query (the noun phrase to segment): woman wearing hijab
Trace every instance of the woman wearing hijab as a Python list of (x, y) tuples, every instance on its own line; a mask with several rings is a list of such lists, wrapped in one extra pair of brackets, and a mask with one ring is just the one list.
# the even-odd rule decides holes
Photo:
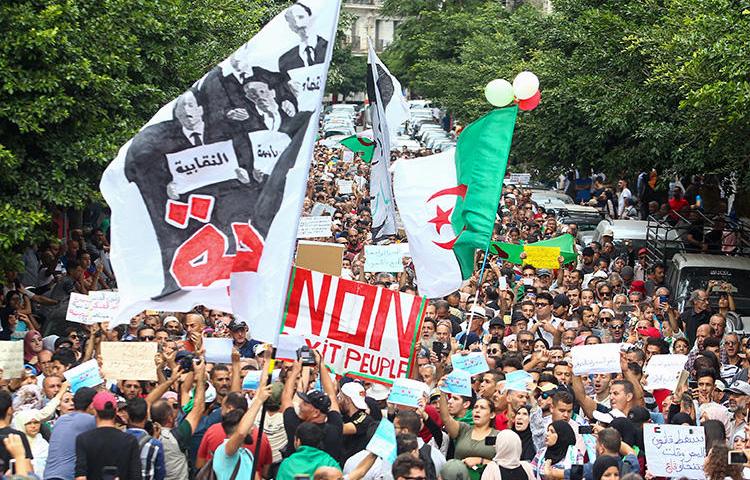
[(43, 349), (43, 344), (41, 335), (38, 331), (32, 330), (27, 332), (24, 338), (24, 363), (34, 365), (36, 366), (38, 362), (37, 357), (38, 353)]
[(41, 428), (41, 414), (39, 410), (23, 410), (16, 412), (13, 418), (13, 425), (15, 429), (25, 434), (27, 438), (33, 457), (32, 463), (35, 474), (42, 478), (48, 454), (49, 447), (49, 443), (45, 440), (40, 432)]
[(510, 430), (503, 430), (497, 435), (495, 444), (496, 454), (491, 463), (487, 465), (482, 475), (481, 480), (533, 480), (534, 476), (533, 470), (527, 462), (521, 461), (522, 447), (522, 443), (520, 437), (514, 432)]
[(593, 472), (594, 480), (619, 480), (620, 476), (618, 457), (608, 455), (604, 455), (599, 457), (598, 457), (593, 467)]
[(536, 448), (533, 441), (531, 428), (530, 427), (530, 406), (526, 405), (523, 405), (516, 410), (515, 417), (511, 430), (519, 436), (522, 446), (521, 460), (528, 461), (532, 461), (536, 453)]
[(576, 459), (571, 463), (579, 464), (583, 464), (583, 457), (579, 451), (575, 448), (576, 440), (575, 434), (571, 426), (565, 421), (559, 420), (553, 422), (548, 426), (545, 441), (545, 447), (538, 451), (531, 464), (533, 468), (536, 480), (551, 480), (550, 472), (552, 468), (559, 469), (564, 469), (570, 466), (566, 460), (568, 450), (572, 446), (575, 451)]

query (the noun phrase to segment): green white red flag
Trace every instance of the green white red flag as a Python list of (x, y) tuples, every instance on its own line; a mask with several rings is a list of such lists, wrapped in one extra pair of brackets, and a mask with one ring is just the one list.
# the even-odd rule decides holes
[(462, 283), (471, 276), (475, 268), (475, 253), (478, 248), (483, 250), (489, 247), (503, 184), (517, 113), (517, 106), (494, 110), (467, 126), (459, 136), (456, 149), (430, 156), (397, 161), (394, 170), (394, 194), (408, 238), (410, 253), (415, 265), (419, 293), (429, 298), (442, 297), (460, 288)]

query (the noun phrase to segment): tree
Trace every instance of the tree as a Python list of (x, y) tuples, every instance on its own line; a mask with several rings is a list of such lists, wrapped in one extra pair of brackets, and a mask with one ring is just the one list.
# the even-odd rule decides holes
[(102, 171), (123, 144), (164, 104), (176, 96), (245, 41), (288, 2), (265, 0), (109, 0), (98, 2), (75, 0), (16, 0), (0, 4), (0, 23), (4, 36), (0, 49), (0, 163), (0, 233), (0, 257), (9, 262), (16, 259), (12, 254), (22, 242), (36, 241), (46, 233), (52, 208), (82, 208), (93, 200), (100, 199), (98, 184)]
[(366, 57), (352, 55), (351, 46), (346, 40), (346, 32), (349, 31), (354, 20), (354, 15), (342, 11), (340, 15), (330, 68), (326, 85), (326, 93), (332, 95), (333, 103), (337, 103), (339, 94), (345, 99), (350, 93), (364, 91), (366, 74)]
[(635, 175), (654, 166), (664, 173), (713, 173), (724, 177), (730, 172), (741, 172), (741, 187), (750, 189), (748, 132), (750, 128), (750, 65), (747, 61), (750, 45), (750, 20), (732, 0), (708, 0), (699, 4), (686, 0), (657, 0), (645, 2), (603, 2), (596, 0), (556, 0), (553, 13), (546, 15), (526, 4), (509, 13), (496, 0), (437, 2), (422, 0), (418, 2), (387, 2), (387, 6), (406, 17), (386, 55), (390, 67), (414, 90), (448, 109), (460, 122), (470, 122), (491, 108), (482, 95), (485, 84), (496, 77), (511, 80), (521, 70), (533, 70), (541, 79), (542, 104), (535, 112), (520, 114), (511, 160), (515, 162), (528, 161), (551, 175), (571, 166)]

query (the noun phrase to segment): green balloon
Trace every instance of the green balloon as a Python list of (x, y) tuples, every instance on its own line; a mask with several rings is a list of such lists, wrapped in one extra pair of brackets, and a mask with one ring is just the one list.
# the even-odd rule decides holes
[(510, 82), (504, 79), (496, 79), (489, 82), (485, 88), (485, 96), (489, 103), (497, 107), (503, 107), (514, 101), (514, 95), (513, 88)]

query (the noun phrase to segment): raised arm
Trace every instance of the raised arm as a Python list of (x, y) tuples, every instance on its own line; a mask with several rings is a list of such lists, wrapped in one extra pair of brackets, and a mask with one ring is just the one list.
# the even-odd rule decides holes
[(288, 408), (293, 406), (294, 395), (296, 391), (297, 379), (299, 378), (302, 368), (300, 361), (295, 361), (291, 369), (288, 373), (287, 379), (282, 390), (281, 403), (281, 411), (284, 412)]
[[(234, 433), (230, 436), (225, 448), (225, 452), (226, 456), (231, 457), (237, 452), (244, 442), (251, 429), (254, 424), (256, 416), (261, 409), (265, 401), (270, 397), (271, 391), (271, 385), (266, 385), (267, 375), (261, 377), (261, 385), (256, 393), (254, 398), (249, 408), (240, 421)], [(258, 439), (260, 442), (260, 435)]]
[(242, 382), (243, 380), (241, 371), (240, 352), (235, 348), (233, 347), (231, 357), (231, 368), (232, 372), (231, 381), (230, 391), (235, 392), (240, 392), (242, 389)]
[[(459, 422), (452, 418), (448, 410), (447, 400), (445, 396), (444, 392), (440, 391), (439, 403), (439, 407), (440, 415), (444, 425), (445, 430), (448, 434), (450, 438), (455, 438), (458, 436), (460, 428)], [(442, 378), (438, 384), (441, 385), (443, 382)]]
[(201, 358), (199, 363), (194, 364), (195, 378), (195, 391), (193, 399), (193, 407), (186, 417), (185, 420), (189, 422), (191, 426), (191, 431), (195, 431), (202, 416), (205, 410), (205, 395), (206, 373), (206, 365), (205, 358)]
[(158, 400), (171, 388), (174, 383), (178, 381), (183, 372), (180, 367), (176, 367), (178, 368), (172, 372), (172, 376), (164, 381), (160, 383), (149, 393), (145, 399), (149, 407)]
[(587, 418), (591, 419), (594, 411), (596, 410), (596, 402), (591, 398), (586, 395), (583, 383), (580, 377), (576, 375), (573, 375), (571, 385), (575, 398), (582, 407)]

